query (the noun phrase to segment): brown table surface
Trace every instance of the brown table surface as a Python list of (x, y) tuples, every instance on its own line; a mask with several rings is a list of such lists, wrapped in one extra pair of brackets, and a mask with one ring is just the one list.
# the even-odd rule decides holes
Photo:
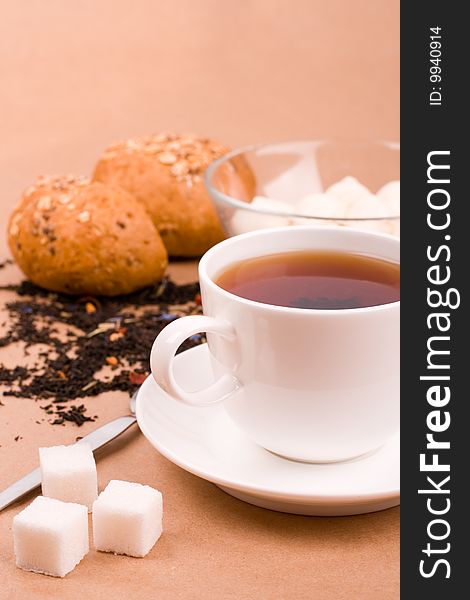
[[(398, 139), (399, 127), (399, 7), (398, 0), (289, 0), (191, 1), (165, 2), (157, 0), (83, 0), (76, 2), (25, 0), (3, 4), (0, 25), (0, 72), (3, 78), (0, 99), (0, 259), (7, 255), (4, 232), (7, 217), (20, 192), (40, 173), (89, 172), (101, 149), (115, 139), (159, 130), (203, 132), (233, 146), (265, 141), (320, 137)], [(24, 572), (14, 567), (11, 527), (13, 517), (27, 502), (20, 503), (0, 513), (0, 599), (85, 598), (288, 600), (386, 600), (399, 598), (399, 508), (362, 516), (334, 518), (299, 517), (268, 511), (242, 503), (169, 462), (153, 450), (142, 434), (134, 429), (102, 451), (97, 461), (101, 488), (113, 477), (156, 485), (165, 496), (165, 534), (145, 560), (93, 552), (64, 581)], [(127, 411), (128, 396), (121, 392), (90, 399), (100, 421), (83, 425), (82, 429), (35, 424), (40, 412), (36, 402), (6, 397), (0, 407), (0, 490), (37, 465), (37, 446), (68, 442)], [(194, 263), (172, 265), (171, 273), (181, 281), (195, 278)], [(14, 277), (14, 270), (0, 271), (0, 281)], [(7, 365), (17, 359), (4, 351), (0, 357)], [(8, 296), (1, 292), (0, 308)]]

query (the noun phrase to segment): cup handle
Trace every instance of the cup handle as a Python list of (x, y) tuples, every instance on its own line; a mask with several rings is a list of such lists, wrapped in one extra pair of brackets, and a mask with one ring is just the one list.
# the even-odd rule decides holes
[(162, 330), (153, 343), (150, 358), (150, 363), (152, 374), (156, 382), (168, 393), (176, 399), (193, 406), (207, 406), (222, 400), (239, 388), (240, 384), (234, 375), (223, 374), (218, 380), (204, 389), (193, 392), (188, 392), (181, 388), (174, 378), (172, 364), (175, 354), (181, 343), (189, 337), (198, 333), (205, 332), (217, 334), (229, 340), (236, 340), (235, 330), (229, 322), (222, 319), (206, 316), (186, 316), (173, 321)]

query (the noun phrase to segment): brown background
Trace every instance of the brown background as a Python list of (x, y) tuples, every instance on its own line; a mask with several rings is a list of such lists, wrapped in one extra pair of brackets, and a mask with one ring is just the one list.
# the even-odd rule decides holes
[[(0, 231), (0, 257), (6, 255), (4, 232), (7, 215), (20, 193), (39, 173), (89, 172), (98, 153), (113, 140), (159, 130), (200, 132), (234, 146), (256, 142), (316, 137), (399, 139), (399, 0), (211, 0), (46, 0), (0, 0)], [(11, 520), (19, 505), (0, 513), (0, 599), (41, 598), (116, 598), (300, 600), (322, 599), (375, 600), (398, 599), (398, 508), (367, 516), (330, 519), (288, 516), (248, 506), (177, 468), (154, 452), (141, 434), (132, 433), (104, 453), (98, 463), (101, 486), (111, 478), (131, 479), (160, 487), (166, 497), (165, 534), (151, 555), (143, 560), (92, 553), (63, 582), (15, 570), (11, 545)], [(6, 398), (0, 409), (0, 490), (37, 464), (37, 446), (70, 441), (88, 428), (37, 426), (35, 420), (44, 414), (33, 401)], [(92, 400), (101, 423), (127, 411), (127, 398), (119, 393)], [(194, 267), (178, 265), (178, 277), (194, 277)], [(0, 354), (0, 362), (14, 363), (16, 356)], [(11, 270), (0, 272), (2, 280), (13, 278)]]

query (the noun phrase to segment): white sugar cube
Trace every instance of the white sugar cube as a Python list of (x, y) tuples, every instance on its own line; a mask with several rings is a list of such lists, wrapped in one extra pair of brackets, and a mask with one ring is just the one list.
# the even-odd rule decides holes
[(88, 516), (86, 507), (79, 504), (62, 502), (55, 499), (39, 496), (27, 507), (13, 518), (13, 528), (14, 550), (17, 566), (25, 570), (49, 575), (57, 577), (63, 577), (72, 570), (88, 552), (89, 548), (88, 535)]
[(351, 176), (346, 176), (326, 189), (325, 193), (336, 197), (346, 202), (351, 203), (362, 197), (371, 194), (370, 190), (355, 178)]
[(305, 196), (296, 203), (294, 209), (296, 213), (311, 217), (332, 218), (332, 219), (345, 217), (347, 205), (341, 198), (334, 196), (330, 196), (323, 193), (313, 193)]
[(95, 548), (98, 550), (137, 557), (143, 557), (150, 551), (162, 533), (162, 494), (150, 486), (112, 479), (93, 505), (93, 534)]
[(285, 226), (289, 224), (288, 214), (292, 211), (292, 206), (285, 202), (261, 196), (256, 196), (249, 205), (254, 208), (279, 214), (259, 213), (246, 209), (240, 209), (235, 212), (231, 219), (229, 226), (229, 232), (232, 236), (247, 232), (261, 229)]
[(382, 199), (387, 205), (389, 209), (390, 216), (398, 216), (400, 213), (400, 180), (392, 180), (384, 185), (377, 193), (377, 197)]
[(349, 218), (383, 218), (391, 215), (387, 204), (373, 194), (368, 193), (358, 197), (348, 205), (347, 216)]
[(42, 491), (44, 496), (55, 498), (67, 502), (74, 502), (85, 505), (90, 510), (97, 496), (97, 479), (96, 464), (90, 446), (84, 443), (78, 443), (68, 446), (59, 446), (40, 448), (39, 453), (41, 473)]

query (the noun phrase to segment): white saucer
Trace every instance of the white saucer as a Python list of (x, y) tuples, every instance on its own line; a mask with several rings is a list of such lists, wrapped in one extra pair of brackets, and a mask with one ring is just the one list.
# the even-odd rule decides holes
[[(367, 456), (347, 462), (323, 464), (307, 464), (284, 459), (265, 450), (247, 438), (228, 416), (220, 403), (210, 407), (190, 407), (173, 399), (162, 390), (150, 375), (143, 384), (138, 394), (136, 414), (139, 426), (152, 445), (169, 460), (184, 469), (217, 485), (227, 493), (251, 504), (278, 511), (307, 515), (333, 516), (359, 514), (382, 510), (399, 504), (399, 434), (380, 449)], [(205, 344), (179, 354), (175, 359), (174, 368), (177, 381), (185, 388), (192, 391), (205, 387), (213, 378), (207, 347)]]

